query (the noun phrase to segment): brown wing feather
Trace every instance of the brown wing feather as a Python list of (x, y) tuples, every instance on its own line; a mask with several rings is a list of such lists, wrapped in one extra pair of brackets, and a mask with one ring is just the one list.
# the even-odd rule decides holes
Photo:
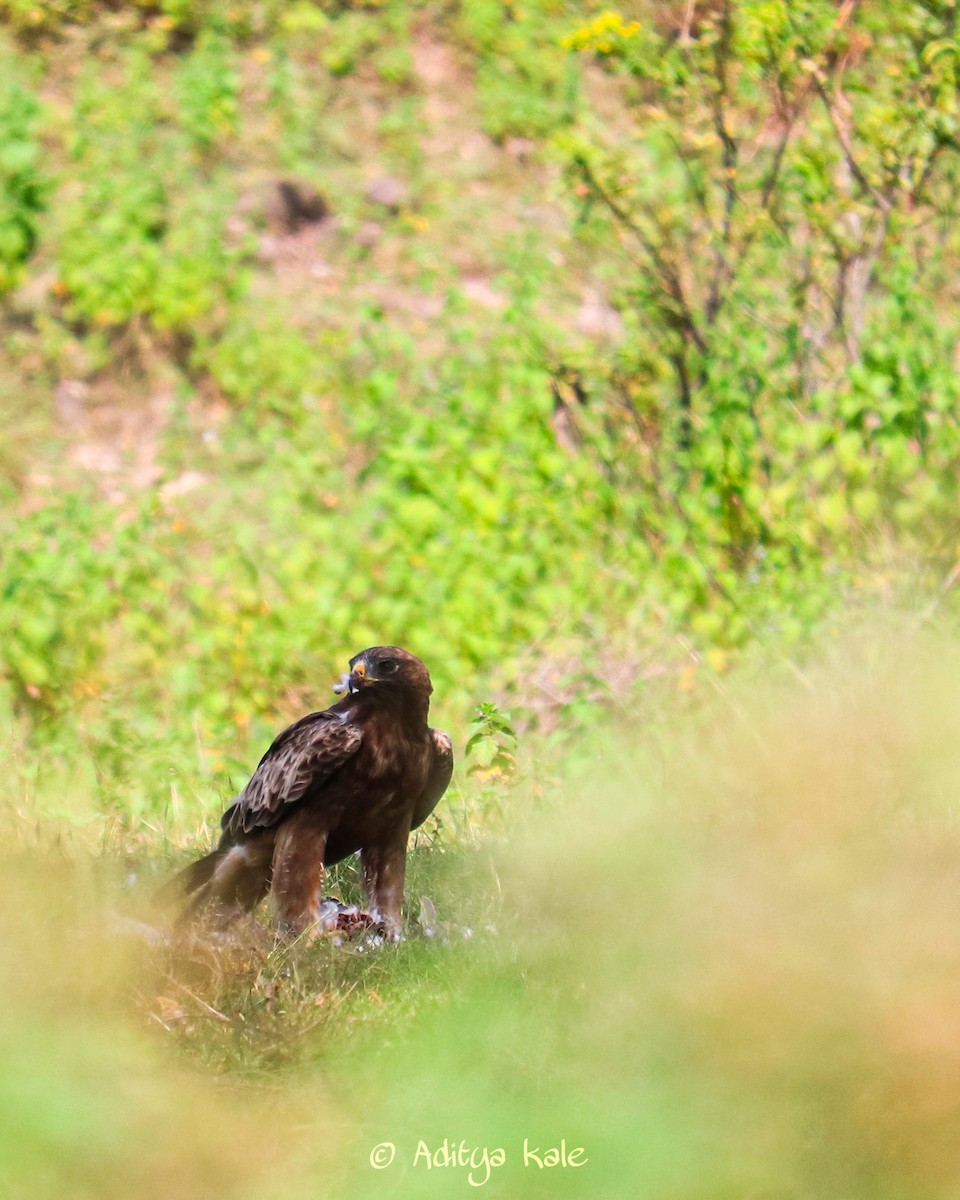
[(262, 759), (251, 779), (220, 821), (225, 834), (249, 833), (252, 829), (273, 826), (286, 814), (287, 807), (302, 799), (308, 791), (322, 784), (356, 753), (362, 740), (362, 733), (357, 725), (344, 721), (337, 713), (317, 712), (303, 718), (280, 733)]
[(433, 746), (433, 758), (427, 783), (415, 806), (412, 820), (411, 829), (417, 828), (430, 815), (445, 792), (452, 777), (454, 760), (451, 740), (445, 732), (435, 729), (429, 730)]

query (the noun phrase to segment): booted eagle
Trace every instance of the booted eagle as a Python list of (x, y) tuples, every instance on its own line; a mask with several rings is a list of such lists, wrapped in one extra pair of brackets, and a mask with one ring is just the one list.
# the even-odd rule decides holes
[(183, 918), (210, 909), (221, 926), (254, 907), (271, 891), (284, 929), (294, 935), (321, 923), (321, 891), (324, 869), (359, 850), (363, 882), (371, 907), (371, 916), (391, 939), (399, 936), (408, 834), (424, 822), (448, 787), (453, 767), (452, 743), (446, 733), (428, 727), (427, 718), (432, 685), (422, 660), (399, 647), (378, 645), (352, 657), (349, 671), (334, 690), (345, 695), (328, 709), (307, 715), (278, 734), (251, 778), (221, 819), (222, 836), (215, 850), (187, 868), (173, 883), (192, 898)]

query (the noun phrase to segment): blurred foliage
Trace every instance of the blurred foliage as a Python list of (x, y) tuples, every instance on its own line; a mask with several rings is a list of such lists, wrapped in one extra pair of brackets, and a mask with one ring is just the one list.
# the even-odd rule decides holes
[[(327, 1128), (333, 1109), (313, 1088), (301, 1097), (293, 1087), (266, 1108), (262, 1097), (238, 1081), (206, 1079), (171, 1062), (159, 1037), (174, 1000), (151, 994), (152, 1010), (131, 1004), (137, 986), (162, 985), (161, 965), (136, 939), (136, 923), (111, 920), (99, 906), (115, 885), (62, 857), (5, 858), (3, 884), (11, 913), (15, 894), (21, 911), (16, 920), (3, 918), (0, 978), (10, 998), (0, 1030), (0, 1150), (9, 1197), (53, 1198), (66, 1192), (83, 1200), (121, 1198), (133, 1187), (140, 1196), (159, 1199), (173, 1192), (183, 1197), (309, 1197), (317, 1190), (309, 1181), (334, 1166), (335, 1154), (321, 1136), (307, 1156), (290, 1155), (290, 1126)], [(225, 1111), (230, 1113), (231, 1136), (216, 1133)]]
[[(341, 1195), (444, 1197), (471, 1186), (519, 1197), (830, 1196), (928, 1198), (952, 1196), (959, 1165), (956, 1049), (953, 885), (958, 849), (956, 773), (957, 657), (948, 639), (904, 640), (896, 652), (880, 624), (797, 685), (743, 678), (700, 714), (652, 737), (635, 729), (598, 777), (595, 770), (549, 817), (539, 816), (499, 859), (500, 935), (458, 966), (445, 997), (424, 1003), (402, 1038), (384, 1050), (377, 1030), (363, 1044), (380, 1104), (365, 1110), (365, 1149), (392, 1142), (396, 1159), (375, 1171), (359, 1152)], [(581, 1166), (558, 1162), (561, 1138), (567, 1154), (582, 1146)]]

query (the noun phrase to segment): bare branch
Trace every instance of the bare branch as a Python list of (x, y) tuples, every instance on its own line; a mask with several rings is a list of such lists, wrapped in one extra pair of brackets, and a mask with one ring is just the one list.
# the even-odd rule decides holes
[(714, 265), (705, 308), (705, 318), (708, 325), (713, 324), (721, 306), (721, 290), (724, 279), (728, 274), (728, 256), (732, 235), (732, 219), (738, 196), (737, 180), (738, 166), (738, 143), (729, 130), (727, 122), (727, 103), (729, 90), (727, 70), (732, 34), (732, 21), (729, 0), (725, 0), (722, 11), (719, 37), (714, 48), (714, 67), (717, 85), (713, 100), (713, 115), (714, 127), (722, 146), (722, 159), (724, 202), (721, 234), (715, 248)]
[(679, 273), (636, 221), (599, 181), (587, 162), (581, 159), (579, 165), (586, 181), (594, 193), (620, 224), (637, 238), (657, 273), (664, 291), (674, 303), (676, 310), (675, 315), (682, 330), (688, 334), (701, 353), (707, 353), (708, 344), (699, 326), (687, 297)]
[(695, 8), (695, 0), (687, 0), (687, 3), (679, 36), (679, 40), (681, 45), (685, 46), (690, 39), (690, 33), (692, 26)]
[(893, 206), (890, 198), (882, 194), (870, 181), (854, 155), (847, 132), (840, 121), (833, 103), (820, 79), (815, 79), (814, 86), (822, 101), (835, 136), (840, 147), (846, 164), (852, 176), (864, 194), (868, 195), (885, 213)]

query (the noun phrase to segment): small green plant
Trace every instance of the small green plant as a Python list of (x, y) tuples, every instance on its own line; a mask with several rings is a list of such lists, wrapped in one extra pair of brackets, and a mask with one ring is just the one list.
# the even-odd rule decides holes
[(480, 817), (482, 822), (496, 828), (502, 821), (507, 790), (518, 783), (519, 767), (517, 756), (518, 738), (509, 716), (493, 702), (481, 702), (476, 708), (470, 725), (471, 733), (465, 747), (465, 756), (471, 761), (466, 773), (473, 781), (475, 789), (470, 798), (470, 811)]
[(468, 775), (483, 775), (486, 779), (492, 776), (504, 781), (509, 781), (517, 771), (516, 751), (519, 740), (509, 718), (494, 702), (483, 702), (477, 706), (471, 725), (473, 731), (466, 744), (465, 754), (475, 760), (468, 769)]

